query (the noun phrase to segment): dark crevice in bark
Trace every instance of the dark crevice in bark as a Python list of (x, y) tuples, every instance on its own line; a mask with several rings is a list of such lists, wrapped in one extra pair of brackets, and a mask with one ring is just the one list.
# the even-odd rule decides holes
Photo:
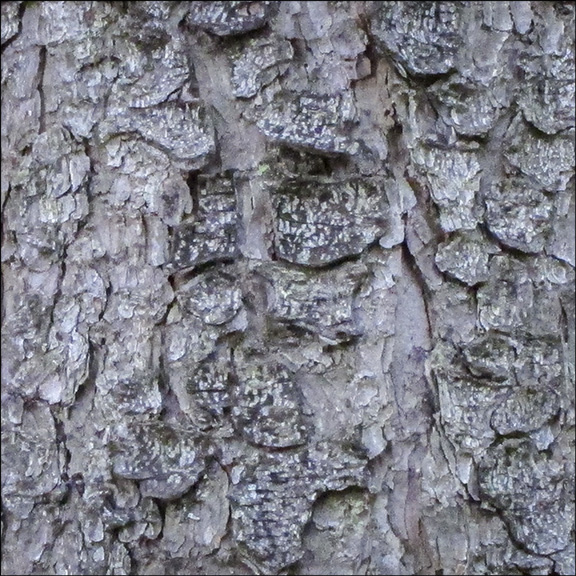
[(361, 260), (362, 254), (378, 244), (379, 238), (373, 241), (372, 243), (367, 245), (362, 252), (355, 254), (348, 254), (339, 258), (323, 264), (302, 264), (286, 259), (281, 256), (276, 254), (276, 257), (271, 259), (281, 261), (287, 268), (295, 270), (312, 271), (316, 270), (319, 271), (323, 271), (336, 270), (341, 268), (341, 266), (347, 263), (357, 262)]
[(67, 500), (69, 496), (70, 485), (69, 482), (69, 465), (72, 455), (67, 446), (67, 435), (65, 429), (65, 423), (56, 412), (58, 411), (58, 407), (51, 407), (51, 412), (55, 427), (57, 448), (61, 460), (60, 463), (60, 479), (65, 483), (66, 491), (62, 496)]
[(378, 69), (379, 61), (379, 56), (375, 39), (371, 31), (370, 16), (366, 11), (366, 6), (363, 5), (358, 15), (358, 27), (365, 33), (367, 41), (363, 54), (368, 60), (370, 64), (370, 74), (361, 79), (375, 77)]
[[(411, 174), (412, 164), (406, 166), (402, 174), (408, 184), (414, 193), (416, 200), (416, 206), (411, 210), (419, 210), (421, 215), (433, 234), (432, 242), (434, 242), (436, 246), (450, 238), (450, 233), (443, 230), (440, 224), (440, 210), (438, 206), (434, 201), (427, 185), (422, 183), (417, 176)], [(406, 227), (411, 225), (411, 214), (402, 216)]]
[(37, 89), (39, 96), (40, 107), (39, 116), (39, 133), (41, 134), (46, 131), (46, 108), (44, 88), (44, 82), (47, 54), (47, 46), (40, 46), (39, 51), (39, 62), (37, 76)]
[(159, 365), (157, 377), (158, 381), (158, 386), (162, 399), (162, 405), (160, 411), (160, 419), (165, 421), (184, 422), (189, 421), (188, 417), (182, 410), (177, 396), (172, 389), (169, 382), (169, 378), (164, 361), (164, 355), (165, 345), (163, 332), (159, 360)]
[(95, 391), (96, 380), (99, 370), (99, 365), (96, 348), (100, 346), (99, 344), (95, 344), (89, 337), (88, 342), (88, 373), (86, 378), (78, 387), (75, 393), (73, 405), (76, 405), (91, 392)]
[[(222, 546), (222, 541), (226, 541), (227, 539), (232, 540), (233, 531), (233, 527), (232, 506), (229, 499), (228, 501), (228, 513), (227, 517), (226, 526), (219, 548), (223, 547)], [(226, 474), (229, 486), (233, 485), (233, 482), (231, 474), (231, 470), (232, 466), (223, 464), (220, 457), (217, 453), (218, 449), (214, 450), (213, 458), (216, 463), (222, 470)]]
[(125, 547), (126, 553), (127, 553), (130, 565), (128, 572), (129, 576), (135, 576), (139, 574), (139, 565), (136, 556), (135, 552), (129, 544), (126, 544)]
[(204, 166), (203, 171), (208, 174), (213, 173), (218, 173), (222, 172), (222, 137), (218, 125), (222, 126), (222, 132), (225, 132), (226, 120), (214, 105), (211, 105), (207, 107), (211, 116), (214, 133), (214, 151), (213, 153)]
[(83, 150), (89, 161), (89, 169), (87, 175), (87, 181), (86, 183), (88, 192), (90, 192), (90, 186), (92, 182), (93, 178), (96, 173), (95, 168), (96, 162), (94, 149), (90, 142), (90, 138), (83, 138), (82, 141)]
[(161, 526), (160, 530), (156, 538), (157, 542), (158, 541), (162, 540), (164, 535), (164, 530), (166, 522), (166, 513), (168, 502), (158, 498), (152, 498), (152, 500), (157, 506), (160, 518)]
[(148, 259), (149, 251), (149, 241), (150, 237), (147, 216), (142, 210), (139, 211), (140, 221), (142, 225), (143, 235), (143, 252), (144, 258)]
[(305, 40), (301, 38), (290, 38), (289, 41), (292, 48), (294, 62), (300, 63), (304, 63), (306, 60), (307, 48)]
[(215, 259), (171, 272), (168, 276), (168, 280), (175, 293), (183, 283), (185, 283), (200, 275), (212, 270), (216, 269), (220, 266), (225, 266), (234, 264), (235, 260), (231, 258), (223, 258), (219, 259)]
[[(252, 446), (261, 450), (263, 450), (269, 453), (284, 453), (289, 454), (293, 452), (297, 452), (302, 449), (302, 447), (306, 445), (308, 441), (304, 441), (299, 444), (292, 444), (288, 446), (271, 446), (264, 444), (259, 444), (252, 441), (249, 438), (245, 437), (246, 442)], [(238, 430), (239, 433), (242, 433), (242, 430)]]
[(448, 71), (443, 73), (421, 75), (417, 74), (409, 73), (405, 70), (403, 75), (406, 78), (408, 86), (419, 91), (423, 97), (425, 97), (430, 102), (427, 91), (433, 84), (443, 81), (447, 81), (452, 77), (458, 74), (454, 68)]
[[(3, 202), (1, 207), (2, 221), (4, 221), (4, 213), (6, 205), (7, 205), (11, 195), (12, 189), (11, 183), (9, 183), (7, 189), (6, 193), (4, 197)], [(2, 226), (2, 227), (3, 233), (4, 231), (4, 226)], [(4, 233), (2, 235), (2, 239), (4, 239)]]
[(167, 278), (170, 285), (172, 289), (174, 295), (172, 300), (167, 304), (164, 312), (160, 319), (156, 322), (156, 326), (159, 326), (163, 328), (166, 326), (168, 318), (171, 312), (177, 304), (177, 296), (176, 298), (177, 285), (174, 279), (173, 274)]
[(186, 179), (186, 183), (188, 187), (192, 203), (192, 210), (190, 216), (192, 218), (196, 218), (198, 214), (199, 210), (199, 184), (198, 180), (199, 172), (200, 171), (195, 170), (188, 172)]
[[(4, 212), (10, 198), (12, 190), (11, 184), (9, 182), (7, 189), (1, 208), (1, 219), (2, 225), (0, 247), (3, 256), (4, 254), (5, 243), (7, 240), (7, 236), (9, 233), (5, 225)], [(2, 257), (0, 276), (0, 301), (1, 305), (0, 310), (0, 321), (3, 325), (4, 323), (6, 308), (4, 293), (4, 267), (8, 262)], [(15, 232), (10, 232), (11, 240), (15, 245), (17, 240)]]
[(565, 306), (562, 302), (562, 299), (560, 299), (561, 315), (561, 327), (563, 343), (566, 345), (568, 344), (570, 338), (570, 334), (569, 330), (570, 328), (570, 324), (568, 318), (569, 316)]
[(110, 301), (110, 298), (113, 292), (113, 290), (111, 282), (107, 281), (105, 284), (105, 301), (101, 311), (98, 317), (98, 321), (101, 321), (104, 317), (106, 313), (108, 305)]

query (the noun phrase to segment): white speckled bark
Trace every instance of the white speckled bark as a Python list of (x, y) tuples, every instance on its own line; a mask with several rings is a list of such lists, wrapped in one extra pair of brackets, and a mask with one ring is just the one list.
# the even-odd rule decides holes
[(97, 2), (2, 2), (2, 574), (574, 574), (574, 235), (574, 2), (529, 2)]

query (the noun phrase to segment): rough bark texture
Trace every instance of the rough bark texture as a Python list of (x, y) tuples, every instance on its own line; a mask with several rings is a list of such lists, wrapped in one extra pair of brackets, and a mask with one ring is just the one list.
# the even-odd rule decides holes
[(247, 2), (2, 2), (2, 528), (3, 574), (574, 574), (574, 2)]

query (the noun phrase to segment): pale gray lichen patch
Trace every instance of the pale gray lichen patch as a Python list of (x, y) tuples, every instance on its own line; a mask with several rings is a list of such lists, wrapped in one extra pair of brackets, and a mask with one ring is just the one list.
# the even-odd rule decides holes
[(293, 56), (293, 50), (291, 44), (283, 39), (271, 37), (272, 38), (259, 38), (252, 41), (238, 54), (233, 59), (232, 76), (233, 94), (238, 98), (250, 98), (256, 96), (261, 89), (269, 84), (277, 77), (286, 71)]
[(297, 56), (294, 60), (288, 72), (280, 81), (296, 90), (308, 90), (312, 85), (314, 91), (319, 94), (335, 94), (349, 90), (353, 81), (370, 75), (373, 71), (372, 64), (365, 53), (368, 42), (366, 31), (358, 25), (359, 12), (355, 11), (356, 5), (338, 5), (327, 3), (304, 4), (297, 12), (287, 6), (285, 12), (292, 15), (287, 23), (294, 31), (287, 32), (286, 37), (292, 39)]
[(458, 53), (464, 42), (461, 27), (462, 12), (466, 7), (454, 2), (387, 2), (379, 4), (379, 12), (375, 15), (372, 25), (372, 33), (378, 42), (381, 48), (392, 53), (396, 60), (411, 73), (417, 75), (430, 75), (446, 73), (456, 66)]
[(438, 385), (441, 418), (446, 435), (464, 451), (491, 450), (493, 441), (499, 436), (540, 431), (555, 419), (562, 407), (562, 403), (557, 391), (562, 380), (561, 346), (559, 342), (549, 342), (529, 339), (516, 340), (494, 332), (490, 332), (477, 338), (458, 350), (451, 345), (441, 344), (436, 346), (430, 358), (431, 371)]
[(113, 118), (102, 124), (103, 136), (110, 134), (127, 131), (139, 133), (143, 139), (157, 145), (171, 157), (184, 161), (194, 166), (203, 164), (206, 160), (215, 150), (214, 136), (211, 122), (203, 106), (196, 102), (183, 103), (167, 102), (157, 106), (142, 108), (120, 108), (116, 110)]
[(186, 18), (189, 23), (219, 36), (223, 36), (243, 34), (259, 28), (263, 27), (276, 10), (276, 2), (264, 1), (216, 1), (212, 2), (192, 2)]
[(190, 374), (186, 386), (186, 391), (194, 400), (200, 408), (216, 418), (222, 418), (224, 410), (232, 406), (232, 371), (232, 367), (229, 356), (229, 350), (219, 350), (209, 355), (199, 363)]
[(229, 481), (225, 472), (219, 466), (212, 466), (206, 476), (199, 481), (198, 488), (191, 494), (185, 494), (179, 501), (167, 503), (162, 539), (167, 549), (177, 558), (198, 554), (200, 550), (207, 553), (217, 550), (226, 533), (230, 507), (227, 497)]
[(568, 183), (574, 174), (575, 151), (574, 146), (574, 135), (568, 135), (552, 137), (536, 136), (534, 132), (526, 129), (520, 130), (516, 127), (512, 132), (513, 138), (509, 145), (505, 155), (510, 165), (517, 168), (530, 179), (530, 185), (549, 191), (560, 191), (565, 190)]
[[(573, 549), (573, 547), (569, 545), (564, 549), (554, 554), (550, 557), (554, 564), (554, 568), (559, 573), (568, 575), (576, 571), (576, 553)], [(567, 492), (570, 493), (569, 489)]]
[(487, 334), (479, 336), (461, 348), (465, 369), (474, 376), (484, 385), (488, 386), (521, 388), (528, 390), (547, 391), (558, 386), (562, 379), (563, 370), (562, 357), (562, 346), (559, 340), (555, 339), (548, 341), (544, 339), (514, 339), (496, 332), (488, 332)]
[(143, 497), (137, 508), (119, 509), (111, 511), (107, 528), (113, 530), (116, 524), (125, 523), (118, 529), (118, 541), (125, 543), (130, 543), (137, 542), (142, 538), (156, 539), (160, 534), (164, 523), (157, 504), (153, 498), (147, 497)]
[(412, 158), (417, 167), (422, 173), (421, 179), (428, 183), (431, 195), (440, 212), (440, 225), (445, 232), (450, 232), (461, 229), (474, 229), (479, 220), (480, 211), (477, 205), (477, 195), (480, 189), (481, 169), (476, 151), (470, 150), (460, 150), (453, 148), (446, 149), (438, 147), (427, 146), (415, 148), (412, 153)]
[[(573, 4), (564, 2), (380, 3), (343, 2), (193, 3), (22, 2), (2, 52), (2, 200), (3, 424), (2, 571), (8, 573), (375, 573), (573, 574), (573, 438), (573, 292), (574, 234), (571, 135), (572, 102)], [(506, 506), (478, 489), (476, 466), (484, 455), (515, 437), (532, 441), (540, 455), (496, 474), (524, 507)], [(498, 185), (500, 177), (524, 181), (553, 201), (548, 235), (514, 236), (514, 224), (538, 223), (539, 211)], [(526, 469), (543, 480), (531, 496), (513, 483)], [(552, 509), (541, 494), (561, 476), (567, 480)], [(109, 453), (107, 444), (119, 420), (133, 430), (116, 434), (122, 455)], [(204, 178), (228, 167), (240, 170), (235, 198), (227, 177)], [(487, 199), (507, 214), (480, 224)], [(425, 373), (426, 350), (448, 347)], [(556, 529), (569, 545), (548, 555)], [(279, 175), (270, 161), (276, 142), (282, 144)], [(156, 439), (164, 426), (176, 430), (177, 441)], [(307, 526), (316, 496), (351, 487), (321, 501)], [(263, 7), (278, 12), (258, 30)], [(540, 458), (564, 466), (550, 472)], [(502, 250), (493, 255), (488, 235)]]
[(230, 179), (226, 177), (199, 178), (199, 191), (196, 200), (197, 204), (191, 220), (175, 227), (172, 242), (172, 251), (171, 266), (176, 270), (186, 268), (213, 261), (227, 260), (234, 257), (237, 252), (237, 220), (235, 192)]
[[(566, 44), (551, 54), (543, 54), (532, 47), (532, 53), (526, 53), (520, 61), (525, 73), (525, 79), (520, 85), (517, 98), (520, 107), (526, 119), (540, 130), (548, 134), (554, 134), (574, 126), (575, 112), (575, 62), (573, 33), (571, 40), (565, 35)], [(574, 29), (574, 17), (568, 27)]]
[[(10, 352), (10, 357), (3, 366), (7, 376), (14, 378), (21, 370), (25, 370), (27, 362), (46, 353), (48, 336), (50, 331), (52, 306), (46, 295), (39, 292), (30, 292), (20, 295), (14, 302), (14, 308), (11, 318), (4, 323), (2, 333), (2, 347), (5, 352)], [(34, 374), (34, 378), (24, 386), (24, 382), (20, 383), (23, 396), (36, 390), (38, 372)], [(40, 364), (39, 359), (36, 364)]]
[(476, 338), (463, 348), (463, 358), (467, 369), (478, 378), (486, 379), (485, 383), (492, 383), (497, 386), (514, 384), (513, 375), (513, 364), (516, 357), (515, 341), (498, 333), (489, 332), (488, 334)]
[(487, 86), (481, 83), (475, 83), (473, 79), (467, 78), (458, 78), (439, 82), (432, 86), (431, 93), (436, 101), (443, 120), (460, 134), (466, 136), (483, 135), (492, 129), (502, 109), (508, 104), (505, 92), (499, 81), (495, 80)]
[[(131, 108), (145, 108), (159, 105), (184, 88), (191, 79), (192, 72), (188, 63), (182, 42), (177, 36), (153, 49), (149, 38), (145, 40), (147, 47), (135, 49), (131, 42), (120, 38), (116, 40), (118, 50), (127, 55), (118, 69), (118, 77), (111, 88), (109, 104), (113, 106), (127, 106)], [(157, 29), (158, 34), (170, 34), (159, 25)], [(141, 28), (138, 32), (153, 32), (150, 28)]]
[(120, 27), (124, 24), (126, 28), (125, 32), (139, 49), (149, 54), (154, 51), (161, 50), (170, 42), (170, 32), (173, 30), (167, 30), (170, 24), (169, 20), (171, 12), (175, 5), (171, 3), (165, 3), (152, 0), (130, 4), (126, 6), (126, 13), (123, 19), (120, 20)]
[(115, 318), (117, 322), (125, 321), (129, 322), (144, 321), (152, 323), (160, 320), (165, 313), (167, 304), (172, 300), (173, 294), (170, 286), (159, 268), (151, 266), (143, 266), (139, 267), (135, 264), (125, 263), (125, 269), (118, 272), (113, 281), (116, 281), (116, 288), (110, 295), (107, 308), (104, 314), (106, 320)]
[(504, 390), (485, 387), (477, 387), (475, 381), (465, 380), (456, 380), (452, 382), (442, 383), (439, 387), (440, 408), (442, 416), (442, 423), (448, 436), (455, 443), (464, 451), (474, 453), (481, 452), (492, 444), (497, 435), (491, 426), (491, 418), (494, 407), (500, 404), (506, 397)]
[(352, 487), (340, 492), (331, 492), (321, 496), (315, 503), (311, 521), (304, 532), (304, 545), (306, 549), (312, 551), (313, 561), (306, 562), (308, 568), (311, 564), (313, 569), (320, 565), (331, 566), (338, 574), (354, 573), (356, 568), (362, 561), (361, 543), (366, 533), (370, 530), (371, 514), (370, 496), (367, 491)]
[(348, 92), (341, 95), (325, 95), (281, 93), (264, 110), (257, 121), (257, 125), (270, 140), (276, 143), (326, 153), (347, 153), (352, 154), (357, 151), (358, 144), (350, 138), (350, 129), (354, 121), (356, 112), (352, 98)]
[(355, 179), (348, 181), (335, 181), (316, 179), (301, 179), (296, 178), (283, 181), (273, 193), (273, 202), (276, 213), (276, 229), (275, 246), (277, 255), (286, 261), (313, 266), (321, 266), (361, 252), (385, 233), (387, 227), (388, 205), (383, 182)]
[(60, 284), (60, 296), (53, 307), (46, 299), (50, 283), (47, 275), (44, 298), (37, 295), (23, 299), (18, 305), (13, 316), (15, 323), (5, 321), (3, 328), (3, 348), (6, 354), (9, 350), (11, 359), (4, 361), (5, 374), (11, 377), (10, 386), (18, 387), (22, 396), (31, 397), (38, 395), (51, 403), (71, 404), (74, 400), (75, 392), (88, 374), (88, 327), (94, 322), (102, 308), (105, 297), (101, 278), (92, 269), (84, 268), (81, 273), (76, 265), (70, 264)]
[(112, 8), (108, 5), (97, 11), (91, 11), (91, 3), (79, 3), (68, 6), (60, 2), (49, 2), (49, 3), (30, 6), (32, 10), (30, 23), (33, 27), (32, 36), (38, 45), (46, 45), (52, 47), (62, 43), (81, 44), (87, 41), (89, 42), (99, 35), (108, 24), (108, 17)]
[(521, 432), (527, 433), (538, 429), (554, 419), (560, 409), (560, 397), (551, 387), (537, 389), (524, 387), (513, 392), (506, 398), (502, 404), (495, 409), (491, 419), (491, 425), (498, 434), (505, 435)]
[(175, 305), (165, 332), (162, 355), (167, 382), (177, 399), (180, 410), (194, 427), (203, 430), (220, 426), (223, 422), (221, 416), (230, 403), (229, 396), (231, 383), (230, 352), (226, 346), (221, 347), (217, 341), (223, 337), (223, 329), (228, 328), (229, 324), (216, 326), (204, 323), (201, 319), (192, 314), (181, 314)]
[(544, 339), (522, 340), (516, 344), (517, 356), (514, 362), (514, 371), (519, 385), (528, 390), (541, 390), (545, 392), (552, 390), (560, 391), (565, 375), (563, 344), (557, 339), (548, 340)]
[(153, 414), (158, 414), (162, 407), (162, 397), (158, 385), (158, 380), (151, 374), (144, 373), (129, 379), (123, 379), (114, 384), (110, 391), (109, 396), (104, 402), (104, 404), (108, 403), (109, 408), (118, 410), (125, 415)]
[(183, 89), (193, 76), (193, 69), (189, 65), (188, 58), (181, 34), (174, 27), (174, 16), (178, 5), (172, 3), (152, 2), (129, 3), (124, 11), (118, 11), (121, 15), (113, 30), (113, 46), (107, 46), (109, 53), (115, 57), (118, 75), (111, 87), (108, 103), (111, 107), (124, 106), (140, 108), (157, 105), (170, 99), (174, 100), (184, 95)]
[(245, 548), (245, 554), (267, 573), (275, 573), (300, 559), (304, 552), (302, 545), (302, 532), (312, 513), (312, 502), (320, 493), (331, 490), (341, 490), (350, 486), (363, 486), (365, 482), (364, 476), (365, 460), (339, 450), (329, 449), (325, 446), (316, 447), (285, 452), (259, 453), (244, 462), (244, 471), (238, 484), (233, 487), (230, 495), (236, 540)]
[[(60, 215), (57, 207), (65, 208), (64, 204), (54, 202), (69, 192), (78, 192), (77, 204), (81, 203), (81, 194), (86, 191), (81, 188), (86, 182), (90, 169), (90, 161), (81, 145), (75, 141), (69, 131), (61, 127), (53, 127), (35, 137), (32, 147), (32, 153), (24, 158), (19, 170), (13, 177), (13, 185), (25, 187), (25, 196), (44, 196), (45, 208), (47, 213), (42, 221), (47, 222), (58, 221), (62, 224), (65, 220), (64, 215)], [(71, 206), (76, 207), (74, 201)]]
[(222, 325), (232, 320), (240, 310), (242, 306), (241, 298), (242, 294), (233, 276), (221, 269), (208, 271), (179, 286), (176, 293), (182, 310), (195, 315), (208, 324), (217, 325)]
[(22, 26), (27, 28), (27, 35), (40, 50), (38, 73), (42, 76), (34, 78), (39, 85), (36, 113), (40, 116), (39, 121), (48, 127), (52, 123), (65, 126), (76, 136), (81, 138), (90, 136), (94, 127), (105, 115), (105, 101), (117, 72), (117, 55), (110, 37), (110, 32), (117, 18), (110, 3), (100, 5), (96, 10), (91, 3), (64, 4), (52, 1), (52, 3), (27, 5), (22, 17)]
[(103, 149), (102, 162), (108, 170), (99, 170), (93, 176), (92, 185), (95, 193), (105, 194), (107, 203), (112, 207), (116, 209), (127, 204), (132, 208), (148, 212), (163, 212), (161, 202), (157, 196), (158, 189), (162, 189), (168, 176), (172, 169), (171, 164), (166, 154), (152, 145), (137, 139), (127, 141), (121, 137), (114, 137), (107, 141)]
[(140, 422), (135, 421), (130, 423), (123, 423), (117, 427), (111, 450), (113, 474), (120, 477), (140, 481), (140, 490), (143, 496), (165, 499), (178, 498), (196, 483), (205, 466), (204, 461), (205, 453), (191, 433), (184, 429), (177, 429), (165, 423), (157, 421)]
[(157, 189), (158, 193), (153, 196), (154, 200), (153, 207), (154, 212), (159, 215), (163, 222), (169, 226), (176, 226), (182, 222), (185, 214), (191, 213), (192, 209), (193, 200), (189, 189), (184, 178), (179, 174), (170, 174), (167, 178), (160, 183)]
[(452, 442), (467, 452), (481, 451), (489, 447), (497, 435), (491, 426), (492, 410), (507, 397), (507, 387), (514, 381), (486, 380), (476, 378), (466, 371), (461, 359), (453, 347), (444, 344), (435, 346), (430, 359), (431, 369), (438, 386), (441, 421), (445, 432)]
[(237, 358), (235, 362), (235, 370), (238, 383), (235, 389), (235, 402), (232, 412), (237, 428), (247, 440), (256, 445), (279, 448), (302, 445), (306, 442), (309, 432), (302, 416), (302, 398), (301, 391), (287, 368), (280, 364), (261, 363), (261, 358), (246, 358), (241, 360)]
[(508, 333), (528, 334), (534, 336), (558, 336), (558, 327), (562, 313), (560, 305), (559, 294), (571, 280), (573, 274), (567, 266), (551, 258), (519, 259), (497, 254), (490, 263), (490, 277), (487, 283), (479, 288), (477, 296), (479, 321), (482, 327)]
[(354, 296), (368, 272), (366, 267), (359, 263), (349, 263), (334, 270), (320, 271), (313, 274), (309, 272), (290, 269), (274, 264), (260, 267), (257, 272), (270, 281), (269, 317), (274, 321), (284, 325), (301, 327), (314, 333), (331, 342), (339, 342), (346, 341), (360, 334), (361, 330), (354, 312)]
[(3, 2), (1, 6), (1, 42), (3, 44), (15, 36), (19, 29), (19, 15), (20, 5), (24, 2), (18, 1), (9, 1), (7, 2)]
[(556, 210), (553, 229), (546, 249), (547, 254), (552, 255), (563, 261), (576, 267), (576, 238), (574, 231), (576, 228), (576, 198), (575, 179), (572, 179), (568, 186), (566, 191), (559, 193), (556, 202)]
[(510, 439), (490, 450), (481, 461), (479, 468), (479, 482), (482, 496), (502, 512), (515, 539), (532, 552), (536, 554), (551, 554), (566, 548), (569, 544), (570, 527), (573, 519), (564, 505), (566, 488), (562, 466), (545, 452), (539, 452), (529, 440)]
[[(4, 150), (2, 172), (2, 193), (4, 195), (8, 181), (7, 176), (17, 169), (14, 155), (8, 163), (6, 152), (9, 148), (16, 153), (24, 150), (34, 142), (40, 129), (40, 118), (41, 100), (37, 88), (36, 75), (40, 65), (42, 52), (40, 47), (30, 50), (13, 50), (9, 46), (6, 50), (6, 56), (1, 59), (2, 87), (2, 100), (6, 109), (10, 109), (10, 114), (5, 114), (2, 119), (3, 129), (3, 146)], [(2, 2), (1, 6), (3, 11), (6, 4)], [(2, 16), (2, 27), (6, 19)]]
[(2, 434), (2, 496), (3, 506), (18, 516), (20, 510), (29, 510), (37, 499), (52, 492), (60, 482), (60, 472), (58, 464), (58, 449), (53, 418), (46, 403), (37, 402), (27, 406), (22, 415), (21, 423), (17, 425), (5, 421), (3, 409)]
[(490, 255), (500, 252), (499, 248), (492, 243), (484, 239), (481, 234), (475, 233), (458, 232), (445, 242), (440, 243), (436, 254), (435, 261), (438, 268), (468, 285), (472, 286), (487, 280), (489, 272), (488, 266)]

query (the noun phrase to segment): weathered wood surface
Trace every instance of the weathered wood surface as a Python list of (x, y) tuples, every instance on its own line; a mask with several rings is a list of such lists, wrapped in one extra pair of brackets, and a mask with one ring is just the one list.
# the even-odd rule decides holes
[(574, 2), (2, 2), (2, 572), (10, 574), (574, 574), (574, 10)]

